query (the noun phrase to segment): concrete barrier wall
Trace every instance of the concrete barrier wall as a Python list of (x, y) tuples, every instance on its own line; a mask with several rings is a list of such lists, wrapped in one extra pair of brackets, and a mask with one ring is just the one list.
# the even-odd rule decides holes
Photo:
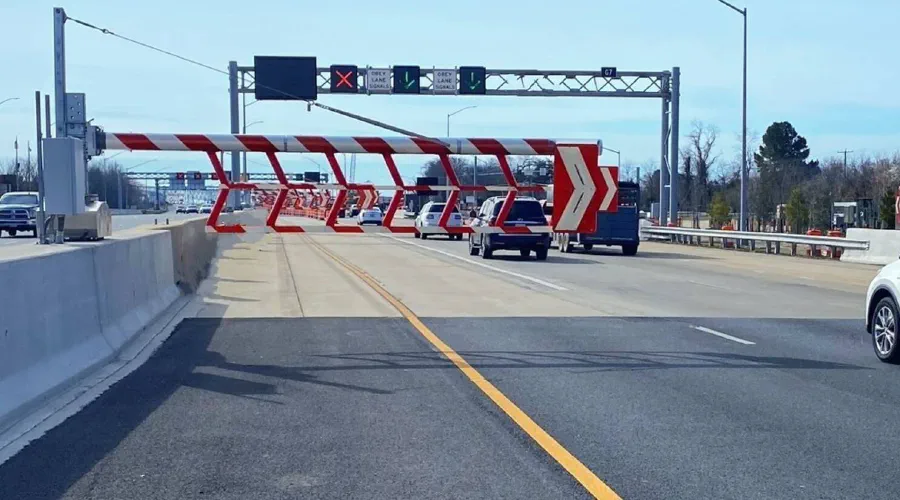
[(211, 262), (215, 255), (220, 236), (206, 232), (206, 219), (186, 221), (179, 225), (161, 226), (158, 230), (170, 233), (171, 237), (171, 252), (174, 268), (175, 282), (184, 293), (194, 293), (202, 280), (206, 278)]
[(869, 249), (865, 251), (861, 250), (843, 250), (840, 261), (847, 262), (880, 265), (885, 265), (895, 261), (900, 257), (900, 231), (890, 230), (882, 230), (855, 228), (848, 228), (846, 237), (850, 239), (869, 240)]
[(67, 244), (42, 255), (0, 261), (0, 271), (4, 284), (0, 289), (0, 433), (47, 398), (73, 384), (82, 376), (114, 359), (126, 344), (181, 295), (176, 280), (185, 281), (187, 291), (201, 280), (215, 251), (215, 238), (206, 236), (200, 221), (192, 221), (186, 224), (171, 226), (166, 231), (150, 231), (93, 244)]

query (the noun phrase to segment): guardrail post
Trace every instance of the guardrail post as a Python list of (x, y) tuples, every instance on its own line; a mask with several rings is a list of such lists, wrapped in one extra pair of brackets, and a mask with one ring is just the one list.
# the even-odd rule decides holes
[(755, 252), (756, 246), (756, 241), (752, 239), (749, 240), (750, 246), (750, 248), (751, 252)]
[(791, 243), (791, 256), (796, 256), (797, 254), (797, 244), (795, 243)]

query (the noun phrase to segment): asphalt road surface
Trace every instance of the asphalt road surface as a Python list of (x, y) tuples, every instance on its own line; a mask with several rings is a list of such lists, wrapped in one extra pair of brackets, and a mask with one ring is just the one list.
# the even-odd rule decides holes
[[(605, 249), (591, 254), (552, 254), (546, 263), (511, 255), (488, 261), (467, 255), (466, 242), (373, 236), (271, 236), (232, 244), (222, 255), (201, 293), (204, 308), (196, 318), (185, 320), (146, 364), (0, 467), (0, 498), (588, 498), (585, 476), (565, 458), (571, 456), (623, 499), (896, 499), (900, 492), (893, 470), (900, 438), (892, 429), (900, 404), (899, 368), (876, 361), (861, 318), (865, 286), (877, 268), (783, 257), (745, 255), (716, 250), (647, 243), (633, 259)], [(529, 420), (554, 439), (560, 449), (545, 447)]]
[[(166, 217), (171, 222), (182, 220), (198, 216), (195, 214), (177, 214), (170, 212), (171, 213), (159, 214), (117, 215), (112, 216), (112, 226), (113, 232), (131, 229), (141, 226), (149, 225), (153, 225), (155, 221), (161, 224), (165, 223)], [(31, 232), (23, 233), (19, 233), (14, 237), (10, 237), (5, 231), (0, 236), (0, 246), (4, 246), (28, 244), (36, 244), (36, 239), (33, 237)]]

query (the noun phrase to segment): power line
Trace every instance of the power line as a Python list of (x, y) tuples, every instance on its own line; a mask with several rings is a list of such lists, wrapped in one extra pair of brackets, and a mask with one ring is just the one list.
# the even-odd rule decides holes
[[(319, 103), (315, 101), (301, 98), (279, 89), (268, 86), (255, 82), (256, 86), (270, 90), (291, 98), (304, 101), (310, 106), (315, 106), (321, 109), (357, 120), (362, 122), (409, 136), (430, 140), (449, 148), (449, 145), (441, 141), (379, 121)], [(102, 28), (87, 22), (67, 15), (66, 19), (86, 27), (137, 45), (203, 68), (229, 76), (228, 72), (215, 67), (175, 53), (125, 36), (106, 28)]]

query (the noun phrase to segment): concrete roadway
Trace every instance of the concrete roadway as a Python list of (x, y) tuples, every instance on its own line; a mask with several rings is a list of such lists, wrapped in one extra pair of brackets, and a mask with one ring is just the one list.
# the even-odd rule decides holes
[[(195, 214), (178, 214), (172, 213), (160, 214), (116, 215), (112, 216), (112, 226), (113, 232), (127, 230), (136, 228), (140, 226), (153, 225), (155, 220), (161, 224), (165, 223), (167, 217), (171, 222), (188, 219), (194, 217), (199, 217)], [(7, 232), (2, 232), (2, 236), (0, 236), (0, 246), (7, 246), (29, 244), (35, 244), (37, 240), (33, 237), (31, 232), (17, 234), (15, 237), (10, 237)]]
[[(877, 268), (647, 243), (635, 258), (601, 250), (589, 255), (552, 253), (545, 263), (511, 254), (487, 261), (467, 255), (465, 241), (340, 235), (268, 236), (231, 243), (203, 288), (199, 317), (184, 321), (152, 359), (80, 412), (0, 466), (0, 498), (585, 498), (590, 494), (563, 465), (567, 451), (621, 497), (647, 499), (794, 499), (897, 498), (900, 494), (893, 472), (900, 436), (891, 431), (900, 403), (899, 369), (876, 361), (861, 318), (865, 286)], [(442, 353), (435, 343), (386, 299), (310, 242), (360, 268), (419, 317), (425, 326), (528, 417), (513, 418)], [(529, 417), (558, 442), (563, 450), (546, 453), (522, 420)]]

